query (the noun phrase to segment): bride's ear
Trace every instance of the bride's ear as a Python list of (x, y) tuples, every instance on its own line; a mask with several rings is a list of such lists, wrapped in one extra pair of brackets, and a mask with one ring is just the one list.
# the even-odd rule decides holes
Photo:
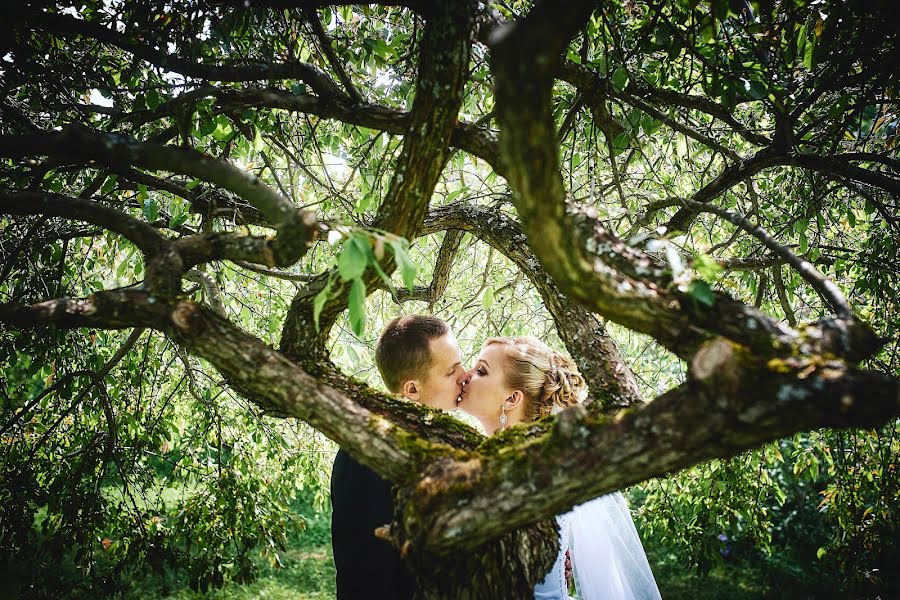
[(524, 399), (524, 393), (520, 390), (514, 390), (511, 394), (506, 400), (508, 410), (514, 408), (522, 403)]

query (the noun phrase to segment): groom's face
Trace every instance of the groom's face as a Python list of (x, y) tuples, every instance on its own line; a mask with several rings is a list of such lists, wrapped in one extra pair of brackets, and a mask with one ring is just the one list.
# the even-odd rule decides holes
[(457, 408), (457, 400), (461, 393), (463, 383), (467, 381), (468, 376), (461, 362), (461, 352), (452, 331), (444, 335), (430, 340), (429, 344), (431, 363), (426, 374), (418, 383), (418, 398), (413, 398), (425, 405), (444, 410), (453, 410)]

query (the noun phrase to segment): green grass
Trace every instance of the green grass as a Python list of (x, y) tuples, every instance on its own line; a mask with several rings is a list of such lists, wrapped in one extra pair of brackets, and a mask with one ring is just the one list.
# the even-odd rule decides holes
[[(205, 594), (193, 591), (174, 575), (168, 577), (152, 576), (137, 584), (125, 598), (163, 598), (169, 600), (244, 600), (255, 599), (284, 600), (331, 600), (335, 598), (335, 569), (331, 547), (330, 514), (327, 509), (323, 512), (315, 512), (309, 503), (299, 500), (294, 509), (306, 519), (306, 529), (291, 537), (288, 549), (280, 554), (283, 567), (273, 567), (261, 558), (257, 564), (259, 577), (255, 582), (243, 585), (230, 582), (220, 589), (210, 591)], [(828, 581), (820, 581), (816, 590), (816, 577), (790, 570), (795, 566), (789, 557), (774, 557), (764, 560), (744, 560), (739, 563), (725, 563), (714, 568), (704, 575), (688, 569), (680, 564), (677, 555), (652, 544), (645, 547), (662, 596), (667, 600), (734, 600), (832, 597), (834, 588), (827, 588)]]
[(330, 512), (316, 512), (309, 502), (300, 501), (294, 506), (295, 512), (303, 516), (306, 522), (305, 530), (290, 536), (288, 549), (278, 554), (283, 567), (273, 567), (266, 561), (260, 558), (257, 562), (259, 577), (255, 582), (243, 585), (230, 582), (220, 589), (202, 593), (193, 591), (176, 575), (148, 577), (125, 596), (129, 599), (148, 598), (162, 598), (168, 600), (244, 600), (255, 599), (278, 600), (333, 600), (335, 596), (335, 570), (331, 544), (330, 523)]
[[(255, 599), (278, 600), (331, 600), (335, 598), (335, 573), (330, 541), (330, 516), (326, 513), (311, 519), (308, 528), (294, 539), (290, 548), (280, 555), (284, 568), (276, 568), (260, 563), (259, 578), (254, 583), (242, 585), (230, 583), (221, 589), (204, 594), (192, 591), (176, 581), (164, 582), (158, 579), (146, 582), (134, 590), (134, 598), (156, 597), (171, 600), (198, 600), (202, 599), (243, 600)], [(677, 557), (659, 548), (647, 547), (648, 556), (663, 597), (667, 600), (746, 600), (762, 598), (788, 598), (821, 597), (813, 591), (773, 588), (772, 572), (763, 565), (725, 564), (715, 568), (705, 575), (693, 572), (679, 565)]]
[(271, 569), (263, 573), (255, 583), (240, 585), (231, 583), (219, 590), (215, 590), (204, 594), (184, 588), (170, 594), (153, 594), (154, 590), (146, 587), (139, 591), (136, 597), (158, 597), (174, 600), (212, 599), (233, 600), (263, 599), (270, 600), (330, 600), (335, 598), (334, 565), (330, 547), (304, 548), (291, 548), (281, 556), (285, 568)]

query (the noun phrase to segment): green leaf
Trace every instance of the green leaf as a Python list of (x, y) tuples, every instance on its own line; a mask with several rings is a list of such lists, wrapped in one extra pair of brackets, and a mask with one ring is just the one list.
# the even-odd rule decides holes
[(393, 290), (393, 283), (388, 275), (386, 274), (377, 260), (373, 260), (372, 265), (381, 279), (383, 280), (388, 287), (389, 290)]
[(779, 506), (783, 506), (786, 499), (786, 494), (780, 487), (776, 485), (773, 489), (774, 494), (777, 502), (778, 502)]
[(198, 125), (198, 132), (201, 137), (205, 137), (211, 135), (217, 128), (218, 124), (215, 119), (209, 117), (205, 118), (201, 118)]
[(482, 297), (482, 304), (485, 310), (487, 310), (492, 306), (495, 296), (493, 287), (487, 287)]
[(253, 147), (254, 151), (259, 152), (265, 148), (265, 142), (261, 135), (260, 129), (257, 127), (255, 130), (255, 134), (253, 142)]
[(105, 195), (108, 194), (115, 188), (117, 179), (117, 175), (111, 173), (106, 179), (101, 188), (101, 194)]
[(628, 81), (628, 76), (627, 72), (624, 67), (620, 67), (613, 73), (612, 80), (612, 84), (615, 89), (620, 92), (624, 90), (627, 85)]
[(319, 318), (324, 306), (330, 295), (333, 281), (333, 277), (330, 277), (326, 285), (316, 296), (313, 303), (313, 313), (314, 321), (317, 331), (319, 330)]
[(212, 133), (213, 138), (218, 141), (226, 141), (233, 133), (233, 129), (228, 119), (223, 115), (218, 115), (216, 128)]
[(683, 158), (687, 156), (688, 147), (687, 146), (687, 138), (683, 134), (679, 133), (676, 136), (676, 153), (679, 158)]
[(800, 27), (798, 34), (797, 41), (797, 56), (803, 56), (807, 40), (807, 27), (805, 24)]
[(714, 306), (715, 300), (715, 296), (709, 285), (705, 281), (699, 280), (693, 280), (691, 284), (688, 292), (690, 296), (700, 303), (710, 307)]
[(816, 553), (817, 559), (821, 560), (826, 553), (826, 548), (824, 547), (819, 547)]
[(361, 277), (369, 261), (368, 254), (368, 243), (366, 239), (356, 235), (354, 235), (345, 243), (341, 253), (338, 258), (338, 271), (342, 280), (349, 281)]
[(403, 238), (394, 238), (390, 243), (397, 265), (400, 270), (403, 281), (411, 293), (414, 291), (415, 279), (417, 268), (415, 264), (410, 261), (408, 254), (408, 242)]
[(362, 335), (365, 321), (365, 308), (366, 290), (365, 285), (361, 278), (357, 278), (352, 281), (349, 297), (349, 317), (351, 328), (357, 336)]
[(150, 222), (155, 222), (159, 216), (159, 207), (157, 201), (153, 198), (148, 198), (143, 201), (142, 210), (144, 217)]
[(815, 65), (814, 60), (814, 54), (816, 43), (816, 37), (811, 37), (805, 45), (803, 57), (803, 63), (806, 68), (812, 71)]
[(355, 213), (363, 213), (371, 205), (372, 201), (372, 194), (366, 193), (359, 199), (354, 209)]
[(460, 188), (449, 193), (446, 197), (446, 202), (448, 203), (452, 202), (458, 198), (462, 194), (470, 190), (466, 185)]
[(168, 225), (170, 229), (175, 229), (179, 227), (185, 223), (188, 219), (189, 215), (185, 212), (181, 206), (178, 206), (176, 210), (172, 212)]
[(711, 257), (705, 254), (701, 254), (696, 257), (693, 266), (698, 275), (707, 281), (714, 280), (718, 274), (722, 269), (720, 265)]

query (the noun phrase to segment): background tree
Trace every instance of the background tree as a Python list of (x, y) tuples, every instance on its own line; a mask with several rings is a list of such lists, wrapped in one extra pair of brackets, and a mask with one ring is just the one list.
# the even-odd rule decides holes
[[(283, 499), (303, 471), (321, 473), (317, 454), (330, 438), (398, 485), (398, 513), (387, 535), (414, 566), (426, 597), (485, 597), (525, 593), (546, 571), (554, 553), (549, 517), (595, 496), (814, 428), (880, 426), (898, 415), (895, 290), (898, 269), (897, 36), (882, 4), (575, 2), (562, 12), (549, 4), (399, 1), (355, 8), (329, 2), (178, 3), (27, 3), (4, 15), (11, 28), (2, 65), (3, 246), (4, 466), (2, 547), (7, 558), (27, 550), (49, 566), (74, 540), (81, 568), (112, 560), (111, 581), (130, 563), (185, 563), (199, 588), (253, 576), (252, 549), (263, 543), (274, 562), (291, 514)], [(590, 403), (488, 440), (452, 418), (373, 391), (368, 346), (386, 317), (408, 302), (451, 317), (469, 352), (488, 334), (533, 333), (563, 342), (590, 382)], [(146, 493), (160, 467), (194, 485), (174, 519), (160, 519)], [(879, 488), (875, 520), (888, 528), (860, 543), (871, 549), (895, 524), (896, 486)], [(648, 386), (642, 372), (654, 366), (667, 369)], [(305, 425), (262, 418), (262, 414), (299, 418)], [(881, 458), (897, 454), (891, 437)]]

